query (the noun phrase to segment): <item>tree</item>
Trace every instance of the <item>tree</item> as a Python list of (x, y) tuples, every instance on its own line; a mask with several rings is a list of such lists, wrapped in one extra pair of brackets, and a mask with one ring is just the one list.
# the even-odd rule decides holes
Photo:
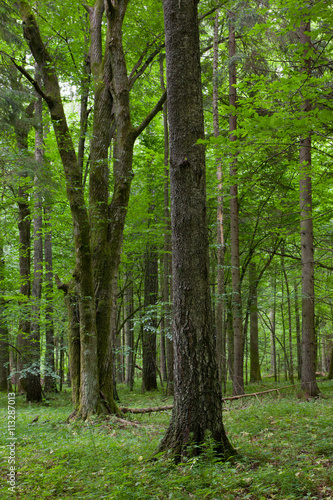
[[(112, 282), (118, 271), (124, 226), (133, 174), (132, 169), (133, 151), (135, 140), (160, 110), (165, 99), (165, 93), (137, 128), (132, 125), (130, 108), (129, 91), (138, 77), (142, 74), (141, 59), (132, 74), (128, 77), (122, 39), (122, 26), (128, 4), (128, 0), (119, 0), (113, 3), (96, 0), (93, 7), (86, 6), (90, 17), (91, 46), (90, 54), (94, 84), (94, 118), (89, 189), (89, 211), (85, 202), (82, 169), (77, 157), (65, 114), (54, 59), (42, 39), (39, 26), (28, 2), (23, 0), (18, 3), (26, 40), (28, 41), (31, 52), (41, 69), (42, 85), (38, 84), (24, 68), (16, 63), (17, 67), (32, 84), (48, 105), (66, 180), (67, 195), (73, 220), (76, 264), (74, 276), (78, 307), (78, 316), (80, 323), (80, 394), (79, 413), (84, 419), (93, 413), (102, 411), (100, 397), (102, 393), (108, 411), (114, 412), (118, 411), (113, 399), (112, 362), (110, 335), (110, 324), (112, 300)], [(108, 151), (113, 129), (115, 128), (113, 195), (109, 203), (109, 187)], [(102, 56), (102, 20), (105, 13), (107, 21), (106, 48)], [(114, 128), (110, 126), (114, 111)], [(72, 337), (77, 336), (74, 330)]]
[(183, 456), (199, 453), (208, 433), (213, 440), (215, 452), (225, 457), (232, 453), (232, 448), (226, 436), (222, 421), (222, 398), (216, 358), (209, 280), (209, 260), (206, 209), (205, 149), (196, 142), (204, 137), (204, 130), (200, 67), (200, 54), (197, 9), (197, 1), (185, 0), (180, 3), (176, 0), (164, 0), (168, 101), (168, 112), (170, 131), (170, 186), (171, 202), (173, 305), (174, 312), (173, 327), (175, 361), (174, 394), (174, 406), (170, 423), (158, 451), (168, 451), (179, 461)]
[[(301, 238), (302, 285), (302, 351), (301, 386), (303, 391), (313, 396), (319, 394), (319, 389), (316, 382), (315, 367), (315, 315), (314, 310), (315, 306), (314, 277), (314, 261), (312, 207), (311, 153), (311, 137), (310, 134), (306, 137), (302, 137), (300, 141), (299, 157), (300, 161), (300, 216)], [(304, 48), (304, 63), (302, 71), (310, 76), (311, 72), (311, 66), (310, 47), (311, 43), (310, 28), (310, 21), (305, 14), (300, 27), (300, 43)], [(305, 114), (311, 110), (311, 102), (305, 98), (302, 107)]]

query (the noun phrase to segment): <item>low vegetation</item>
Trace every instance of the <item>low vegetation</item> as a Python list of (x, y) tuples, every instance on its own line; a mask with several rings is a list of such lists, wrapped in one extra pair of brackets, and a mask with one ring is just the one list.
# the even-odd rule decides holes
[[(2, 486), (0, 490), (0, 498), (14, 498), (22, 500), (53, 499), (65, 500), (74, 499), (88, 500), (93, 499), (157, 499), (161, 500), (186, 499), (260, 500), (265, 499), (333, 499), (333, 435), (332, 431), (333, 381), (323, 381), (319, 383), (324, 396), (317, 399), (298, 399), (297, 387), (224, 403), (224, 423), (229, 437), (240, 456), (223, 464), (214, 458), (208, 435), (205, 451), (202, 455), (179, 465), (164, 459), (150, 460), (168, 424), (170, 411), (150, 414), (127, 414), (125, 419), (95, 417), (87, 421), (67, 421), (72, 409), (69, 390), (41, 404), (25, 403), (25, 396), (16, 396), (16, 462), (17, 472), (15, 493), (8, 493), (7, 475), (8, 465), (7, 395), (1, 394), (1, 447), (3, 459), (1, 466)], [(124, 385), (119, 388), (121, 404), (127, 407), (156, 407), (173, 403), (160, 392), (141, 394), (138, 382), (131, 393)], [(275, 387), (273, 381), (247, 386), (247, 392), (260, 392)]]

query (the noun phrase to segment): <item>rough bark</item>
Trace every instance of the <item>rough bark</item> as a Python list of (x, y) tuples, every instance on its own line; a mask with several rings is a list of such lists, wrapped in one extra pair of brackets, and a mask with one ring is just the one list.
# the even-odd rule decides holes
[(209, 281), (209, 261), (206, 213), (205, 166), (205, 153), (203, 145), (196, 145), (197, 140), (204, 137), (203, 111), (201, 87), (199, 38), (197, 12), (197, 1), (185, 0), (180, 3), (176, 0), (164, 0), (164, 11), (166, 43), (168, 99), (168, 111), (170, 130), (170, 175), (172, 236), (173, 304), (174, 313), (173, 326), (175, 362), (174, 381), (174, 407), (169, 427), (159, 447), (159, 451), (167, 451), (179, 461), (183, 456), (200, 453), (208, 433), (213, 441), (216, 453), (224, 457), (229, 455), (232, 450), (225, 433), (222, 421), (222, 395), (218, 377)]
[(110, 90), (112, 75), (109, 46), (110, 40), (110, 29), (106, 34), (104, 57), (102, 47), (102, 20), (104, 12), (104, 0), (97, 0), (93, 7), (89, 9), (90, 27), (90, 63), (94, 86), (94, 103), (93, 130), (90, 148), (89, 204), (90, 232), (96, 308), (96, 324), (98, 339), (97, 349), (98, 350), (99, 386), (113, 411), (113, 396), (112, 367), (110, 328), (112, 300), (112, 279), (114, 270), (112, 264), (108, 232), (109, 162), (108, 153), (112, 135), (112, 111), (113, 101)]
[[(314, 279), (314, 258), (313, 235), (312, 206), (311, 154), (311, 135), (301, 138), (300, 143), (299, 155), (300, 165), (300, 218), (301, 240), (302, 285), (302, 357), (301, 380), (301, 389), (309, 395), (314, 396), (320, 392), (316, 382), (315, 369), (315, 302)], [(302, 71), (311, 74), (311, 59), (308, 53), (311, 47), (310, 26), (310, 21), (306, 22), (302, 22), (299, 30), (300, 36), (300, 44), (304, 47)], [(305, 99), (301, 109), (306, 113), (311, 110), (311, 103)]]
[[(223, 215), (223, 195), (222, 172), (222, 162), (220, 157), (216, 157), (218, 187), (217, 204), (217, 292), (216, 315), (216, 350), (219, 373), (219, 379), (221, 384), (225, 384), (226, 372), (226, 337), (224, 321), (224, 265), (225, 247), (224, 238)], [(219, 11), (217, 9), (214, 26), (213, 53), (213, 115), (214, 137), (218, 137), (220, 133), (219, 126), (218, 99), (218, 35)]]
[[(237, 173), (237, 152), (232, 152), (231, 156), (230, 175), (231, 179), (230, 194), (230, 239), (232, 286), (232, 314), (234, 338), (234, 361), (233, 384), (233, 395), (239, 395), (244, 393), (244, 375), (243, 371), (244, 355), (244, 344), (242, 324), (242, 305), (239, 250), (239, 209), (238, 196)], [(237, 95), (235, 86), (237, 82), (236, 73), (236, 65), (234, 59), (236, 52), (235, 30), (234, 23), (234, 15), (229, 12), (229, 105), (233, 107), (233, 111), (229, 114), (229, 122), (230, 142), (232, 143), (238, 139), (234, 133), (237, 129), (236, 107), (237, 101)]]
[(249, 290), (250, 298), (250, 382), (256, 382), (261, 381), (260, 365), (259, 358), (259, 349), (258, 326), (258, 315), (257, 294), (258, 282), (257, 280), (256, 265), (253, 261), (249, 265), (249, 280), (250, 286)]

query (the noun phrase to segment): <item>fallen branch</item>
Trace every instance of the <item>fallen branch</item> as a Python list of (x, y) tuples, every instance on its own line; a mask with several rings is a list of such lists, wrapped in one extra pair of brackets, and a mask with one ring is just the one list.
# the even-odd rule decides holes
[(121, 406), (120, 411), (125, 414), (126, 413), (140, 414), (156, 412), (165, 411), (171, 410), (173, 407), (173, 405), (169, 405), (167, 406), (160, 407), (142, 408), (130, 408), (122, 407)]
[(288, 385), (290, 386), (285, 386), (268, 390), (256, 393), (252, 393), (240, 395), (229, 397), (223, 398), (223, 401), (230, 401), (242, 398), (254, 396), (256, 397), (259, 395), (276, 391), (278, 392), (283, 389), (294, 387), (296, 386), (294, 385)]
[[(128, 413), (137, 414), (142, 414), (156, 412), (167, 411), (172, 409), (174, 405), (169, 405), (165, 406), (158, 407), (142, 408), (135, 408), (119, 407), (120, 411), (124, 414)], [(295, 387), (295, 385), (288, 385), (290, 386), (285, 386), (277, 388), (267, 390), (255, 393), (252, 393), (235, 396), (223, 398), (223, 401), (230, 401), (243, 398), (250, 397), (257, 397), (263, 394), (270, 393), (276, 391), (278, 392), (283, 389)]]

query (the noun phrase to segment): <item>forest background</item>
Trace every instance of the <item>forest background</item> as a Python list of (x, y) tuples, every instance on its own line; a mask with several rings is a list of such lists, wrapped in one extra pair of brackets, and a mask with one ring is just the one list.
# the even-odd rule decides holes
[[(169, 136), (166, 99), (164, 27), (162, 2), (95, 1), (85, 5), (78, 2), (0, 2), (1, 48), (0, 128), (1, 207), (0, 390), (26, 394), (27, 402), (43, 402), (69, 384), (75, 412), (85, 419), (93, 414), (119, 414), (118, 387), (154, 394), (159, 385), (167, 396), (173, 396), (172, 284), (173, 280), (169, 188)], [(332, 7), (328, 1), (314, 1), (301, 5), (291, 2), (199, 2), (199, 18), (202, 88), (205, 124), (206, 172), (207, 212), (209, 243), (210, 276), (219, 381), (225, 394), (231, 388), (235, 397), (242, 396), (248, 383), (285, 381), (302, 389), (300, 396), (304, 402), (320, 393), (315, 375), (333, 377), (332, 348), (332, 212), (330, 198), (332, 123)], [(318, 498), (327, 498), (326, 459), (319, 462), (323, 481), (316, 485)], [(300, 496), (304, 494), (304, 483), (296, 481)], [(241, 485), (243, 496), (251, 481)], [(192, 110), (184, 108), (184, 117)], [(280, 483), (275, 491), (284, 491)]]
[[(95, 385), (97, 364), (101, 380), (95, 394), (102, 393), (112, 412), (117, 381), (133, 387), (135, 377), (142, 378), (142, 391), (156, 390), (158, 381), (173, 393), (172, 302), (172, 283), (168, 165), (168, 131), (166, 111), (163, 11), (161, 2), (118, 2), (119, 16), (112, 16), (102, 1), (89, 5), (72, 2), (56, 6), (48, 2), (9, 4), (1, 1), (1, 169), (2, 181), (1, 214), (1, 389), (25, 390), (29, 401), (41, 401), (47, 392), (61, 390), (66, 378), (72, 383), (74, 407), (85, 417), (100, 404), (85, 397)], [(331, 213), (330, 195), (332, 126), (331, 97), (332, 7), (322, 0), (299, 7), (293, 2), (199, 2), (202, 82), (205, 118), (207, 181), (207, 212), (210, 247), (210, 280), (214, 309), (220, 382), (225, 389), (228, 378), (232, 379), (234, 395), (241, 395), (247, 382), (259, 382), (265, 373), (276, 381), (302, 379), (302, 325), (312, 323), (310, 371), (332, 376)], [(98, 342), (98, 364), (82, 356), (84, 342), (90, 343), (92, 336), (80, 337), (78, 324), (88, 329), (92, 301), (98, 303), (95, 320), (101, 332)], [(314, 294), (303, 292), (305, 259), (302, 248), (313, 244)], [(27, 19), (34, 14), (42, 39), (32, 32)], [(86, 393), (77, 375), (83, 369), (89, 374)], [(304, 221), (311, 221), (310, 240), (304, 241)], [(92, 254), (93, 272), (84, 261), (87, 247)], [(105, 380), (112, 369), (114, 381), (111, 388)], [(307, 310), (304, 298), (310, 298), (314, 309)], [(22, 22), (30, 46), (23, 39)], [(127, 98), (121, 93), (125, 85)]]

